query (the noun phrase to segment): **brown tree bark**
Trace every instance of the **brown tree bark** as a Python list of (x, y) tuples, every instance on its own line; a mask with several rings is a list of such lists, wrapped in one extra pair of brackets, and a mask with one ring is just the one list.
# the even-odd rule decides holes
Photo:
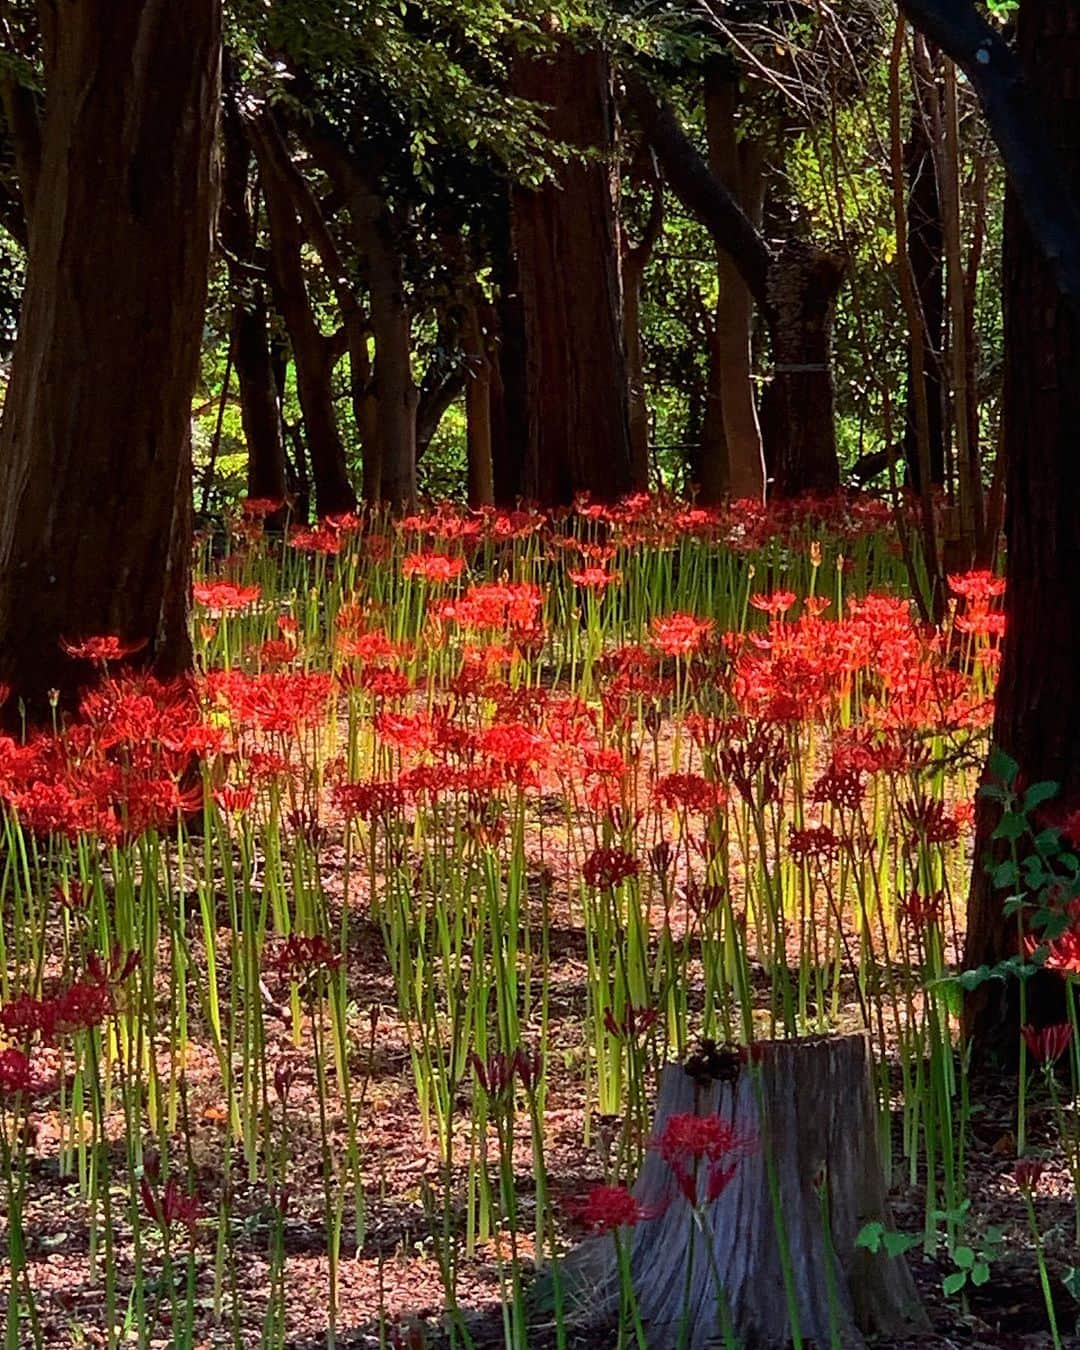
[[(723, 249), (716, 250), (719, 290), (710, 349), (709, 389), (703, 428), (700, 484), (702, 501), (715, 502), (727, 497), (763, 499), (765, 492), (765, 461), (752, 377), (752, 353), (753, 299), (730, 255)], [(738, 84), (727, 63), (718, 57), (706, 66), (705, 93), (706, 129), (710, 170), (726, 186), (756, 229), (760, 229), (763, 187), (763, 161), (759, 143), (738, 140), (736, 122)]]
[(198, 363), (211, 237), (212, 157), (220, 89), (220, 0), (192, 0), (183, 7), (143, 0), (84, 0), (79, 5), (41, 6), (47, 108), (22, 318), (0, 432), (0, 673), (33, 717), (47, 718), (50, 687), (68, 700), (93, 669), (66, 657), (60, 640), (107, 633), (147, 644), (138, 657), (168, 676), (190, 664), (187, 612), (191, 516), (190, 406)]
[(462, 349), (468, 364), (465, 387), (467, 434), (468, 500), (471, 507), (491, 506), (495, 500), (492, 448), (492, 421), (491, 410), (492, 370), (482, 297), (475, 295), (467, 299), (461, 333)]
[(323, 334), (312, 311), (304, 275), (302, 252), (305, 236), (292, 194), (279, 131), (266, 112), (248, 123), (258, 163), (269, 228), (272, 278), (275, 300), (289, 334), (296, 369), (297, 391), (302, 412), (314, 489), (315, 508), (320, 516), (349, 512), (356, 508), (356, 497), (349, 475), (335, 412), (331, 379), (340, 351), (333, 338)]
[(582, 491), (610, 501), (632, 489), (626, 354), (623, 347), (620, 263), (613, 190), (615, 123), (609, 60), (600, 49), (580, 50), (563, 37), (550, 56), (523, 55), (514, 60), (511, 83), (514, 94), (547, 107), (546, 122), (552, 139), (592, 155), (553, 165), (554, 180), (535, 190), (515, 186), (512, 195), (512, 231), (525, 335), (528, 422), (522, 481), (523, 494), (543, 505), (566, 504)]
[[(1075, 582), (1080, 559), (1080, 459), (1075, 450), (1080, 420), (1080, 314), (1062, 302), (1062, 279), (1055, 263), (1047, 258), (1010, 178), (1006, 201), (1004, 260), (1005, 369), (1003, 447), (1006, 469), (1006, 629), (992, 740), (1016, 760), (1026, 781), (1052, 780), (1061, 784), (1063, 806), (1080, 806), (1080, 691), (1076, 645), (1080, 624), (1080, 589)], [(1080, 201), (1080, 0), (1022, 0), (1017, 19), (1017, 52), (1043, 135), (1057, 164), (1061, 194)], [(1017, 954), (1017, 923), (1003, 914), (1003, 895), (995, 893), (980, 862), (992, 850), (991, 835), (998, 814), (984, 801), (979, 810), (965, 962), (974, 967)], [(982, 1050), (1004, 1050), (1015, 1034), (1015, 988), (992, 982), (979, 987), (968, 1004), (967, 1028)], [(1036, 1022), (1061, 1016), (1060, 989), (1050, 976), (1029, 982), (1029, 1018)]]
[(250, 497), (284, 502), (288, 492), (286, 467), (276, 386), (269, 350), (267, 308), (262, 280), (254, 266), (256, 227), (250, 191), (251, 152), (227, 69), (222, 111), (223, 177), (219, 225), (220, 244), (226, 260), (233, 296), (232, 353), (238, 379), (243, 430), (248, 451), (247, 491)]

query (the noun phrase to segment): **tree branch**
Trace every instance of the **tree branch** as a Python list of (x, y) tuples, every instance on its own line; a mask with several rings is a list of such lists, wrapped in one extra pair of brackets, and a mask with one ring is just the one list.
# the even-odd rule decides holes
[(1080, 209), (1067, 189), (1027, 86), (1018, 56), (1000, 34), (978, 12), (970, 0), (898, 0), (904, 16), (963, 70), (976, 92), (1018, 202), (1032, 234), (1054, 272), (1059, 291), (1074, 310), (1080, 313)]
[(763, 310), (768, 310), (767, 279), (771, 261), (768, 245), (728, 190), (712, 173), (681, 127), (671, 111), (636, 74), (628, 73), (625, 81), (628, 99), (659, 161), (667, 181), (683, 205), (705, 225), (719, 247), (729, 255), (747, 287)]

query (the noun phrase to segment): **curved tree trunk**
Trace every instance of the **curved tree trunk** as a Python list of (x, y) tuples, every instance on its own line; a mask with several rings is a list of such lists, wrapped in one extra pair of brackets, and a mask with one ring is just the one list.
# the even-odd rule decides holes
[(525, 333), (528, 428), (522, 485), (525, 495), (544, 505), (567, 504), (581, 491), (609, 501), (632, 489), (626, 354), (623, 349), (620, 262), (612, 184), (615, 126), (610, 67), (606, 55), (598, 49), (580, 51), (567, 39), (560, 39), (553, 56), (521, 56), (513, 63), (512, 92), (546, 107), (548, 131), (555, 140), (592, 153), (591, 160), (577, 159), (555, 165), (555, 180), (534, 191), (516, 186), (512, 194), (512, 229)]
[(351, 512), (356, 508), (356, 496), (349, 477), (344, 448), (337, 425), (331, 378), (339, 354), (333, 340), (323, 334), (313, 314), (304, 275), (302, 253), (305, 237), (297, 215), (284, 166), (280, 160), (279, 134), (265, 113), (250, 124), (267, 209), (274, 295), (290, 337), (296, 370), (297, 390), (302, 413), (314, 488), (315, 509), (320, 516)]
[[(1006, 203), (1004, 269), (1005, 372), (1003, 446), (1006, 468), (1006, 629), (992, 740), (1016, 760), (1027, 783), (1050, 779), (1060, 783), (1064, 808), (1080, 807), (1080, 676), (1076, 644), (1080, 626), (1080, 459), (1076, 447), (1080, 415), (1080, 315), (1062, 302), (1060, 277), (1044, 255), (1010, 183)], [(1022, 0), (1017, 32), (1020, 59), (1042, 116), (1040, 124), (1057, 160), (1063, 189), (1080, 199), (1080, 0)], [(965, 964), (976, 968), (1018, 953), (1017, 921), (1003, 914), (1004, 893), (995, 893), (980, 861), (995, 848), (990, 838), (997, 819), (991, 803), (982, 801), (979, 809)], [(1015, 986), (992, 980), (973, 992), (967, 1010), (967, 1029), (983, 1051), (1007, 1053), (1016, 1031)], [(1034, 1022), (1060, 1020), (1063, 1004), (1060, 985), (1047, 975), (1028, 982), (1028, 1016)]]
[(148, 644), (139, 657), (167, 675), (190, 664), (187, 612), (191, 513), (190, 408), (198, 364), (211, 237), (212, 155), (220, 87), (220, 0), (193, 0), (181, 7), (140, 0), (83, 0), (79, 5), (42, 6), (47, 107), (22, 317), (0, 432), (0, 674), (35, 717), (48, 717), (47, 690), (57, 688), (66, 700), (93, 671), (63, 655), (60, 639), (107, 633)]

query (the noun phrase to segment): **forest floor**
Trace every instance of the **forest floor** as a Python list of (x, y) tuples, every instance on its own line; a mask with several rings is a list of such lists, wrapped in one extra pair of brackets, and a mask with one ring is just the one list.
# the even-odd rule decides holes
[[(349, 1247), (353, 1218), (346, 1214), (339, 1278), (337, 1346), (434, 1348), (448, 1343), (436, 1242), (423, 1200), (425, 1180), (437, 1186), (441, 1168), (437, 1145), (422, 1130), (404, 1026), (394, 1016), (395, 992), (378, 928), (359, 916), (353, 923), (348, 969), (350, 1002), (372, 1027), (369, 1056), (359, 1069), (366, 1220), (362, 1247)], [(974, 1244), (993, 1226), (1004, 1234), (987, 1283), (946, 1299), (941, 1280), (955, 1268), (944, 1249), (927, 1256), (919, 1245), (907, 1256), (933, 1328), (906, 1345), (1016, 1348), (1052, 1344), (1022, 1198), (1011, 1178), (1015, 1155), (1015, 1079), (982, 1077), (974, 1083), (967, 1162), (971, 1211), (964, 1217), (965, 1240)], [(59, 1175), (55, 1131), (47, 1115), (38, 1124), (25, 1237), (44, 1346), (104, 1345), (105, 1288), (91, 1273), (87, 1218), (76, 1177)], [(586, 1054), (586, 936), (564, 901), (552, 927), (550, 1024), (548, 1043), (547, 1166), (568, 1242), (575, 1239), (574, 1223), (560, 1199), (571, 1201), (604, 1175), (596, 1120), (589, 1145), (580, 1075), (552, 1070), (562, 1057), (571, 1064)], [(314, 1350), (327, 1344), (327, 1262), (317, 1098), (313, 1076), (299, 1068), (289, 1097), (294, 1171), (285, 1224), (287, 1310), (286, 1345), (292, 1350)], [(198, 1320), (194, 1344), (199, 1347), (259, 1345), (266, 1308), (270, 1199), (264, 1187), (245, 1184), (240, 1163), (233, 1175), (233, 1230), (229, 1237), (235, 1294), (227, 1272), (216, 1310), (214, 1204), (207, 1205), (195, 1246)], [(1028, 1107), (1030, 1148), (1049, 1159), (1037, 1200), (1045, 1250), (1054, 1278), (1063, 1345), (1080, 1345), (1073, 1323), (1076, 1309), (1064, 1307), (1060, 1275), (1077, 1262), (1071, 1184), (1062, 1158), (1054, 1153), (1050, 1104), (1035, 1088)], [(226, 1111), (219, 1095), (218, 1063), (208, 1038), (189, 1055), (185, 1101), (191, 1155), (206, 1198), (222, 1193)], [(498, 1265), (490, 1243), (459, 1269), (458, 1302), (477, 1347), (503, 1344)], [(921, 1232), (926, 1198), (898, 1161), (890, 1197), (893, 1219), (901, 1233)], [(267, 1005), (267, 1063), (300, 1062), (288, 1009)], [(531, 1233), (532, 1158), (527, 1130), (520, 1133), (515, 1160), (524, 1234)], [(164, 1348), (174, 1344), (165, 1290), (149, 1290), (159, 1324), (150, 1343)], [(600, 1328), (581, 1333), (576, 1346), (615, 1346), (615, 1335)], [(120, 1220), (116, 1225), (119, 1278), (132, 1266)], [(127, 1165), (118, 1120), (111, 1164), (118, 1172)], [(555, 1343), (551, 1331), (538, 1327), (528, 1342), (539, 1350)], [(763, 1005), (767, 1003), (768, 979), (759, 969), (754, 980)], [(339, 1113), (328, 1122), (344, 1147), (345, 1118)], [(326, 856), (329, 884), (339, 875), (332, 847)], [(127, 1190), (117, 1186), (117, 1207), (122, 1207)], [(521, 1237), (518, 1248), (528, 1255), (528, 1236)], [(854, 1002), (844, 1013), (857, 1020)]]

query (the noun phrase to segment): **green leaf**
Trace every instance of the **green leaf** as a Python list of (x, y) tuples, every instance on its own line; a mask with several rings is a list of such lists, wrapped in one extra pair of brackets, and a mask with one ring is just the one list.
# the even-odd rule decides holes
[(952, 1255), (952, 1259), (958, 1267), (964, 1270), (969, 1270), (974, 1265), (975, 1259), (975, 1252), (970, 1246), (964, 1245), (960, 1245), (953, 1248)]
[(970, 1279), (973, 1286), (979, 1287), (987, 1283), (990, 1277), (990, 1267), (988, 1263), (984, 1261), (977, 1261), (972, 1268), (970, 1275)]
[(948, 1297), (957, 1294), (965, 1285), (968, 1277), (966, 1270), (961, 1270), (952, 1273), (944, 1278), (942, 1282), (942, 1287), (943, 1291)]
[(1018, 876), (1016, 865), (1010, 860), (1006, 860), (990, 869), (992, 885), (996, 889), (1003, 889), (1013, 885), (1017, 882)]
[(1057, 795), (1060, 789), (1060, 784), (1048, 780), (1035, 783), (1028, 787), (1024, 794), (1023, 805), (1025, 811), (1030, 811), (1042, 803)]
[(991, 837), (995, 839), (1014, 840), (1020, 838), (1029, 828), (1027, 819), (1024, 815), (1014, 812), (1008, 812), (1002, 816)]
[(1080, 1302), (1080, 1267), (1069, 1267), (1062, 1277), (1062, 1282), (1066, 1289), (1076, 1301)]
[(1019, 771), (1019, 764), (1000, 747), (994, 747), (990, 755), (988, 768), (992, 777), (1007, 786), (1011, 786)]
[(857, 1235), (855, 1244), (856, 1248), (864, 1248), (876, 1253), (881, 1249), (882, 1239), (885, 1232), (884, 1225), (878, 1221), (873, 1221), (863, 1226)]
[(888, 1257), (893, 1258), (904, 1254), (918, 1244), (922, 1240), (919, 1235), (906, 1234), (894, 1231), (883, 1233), (883, 1244)]

